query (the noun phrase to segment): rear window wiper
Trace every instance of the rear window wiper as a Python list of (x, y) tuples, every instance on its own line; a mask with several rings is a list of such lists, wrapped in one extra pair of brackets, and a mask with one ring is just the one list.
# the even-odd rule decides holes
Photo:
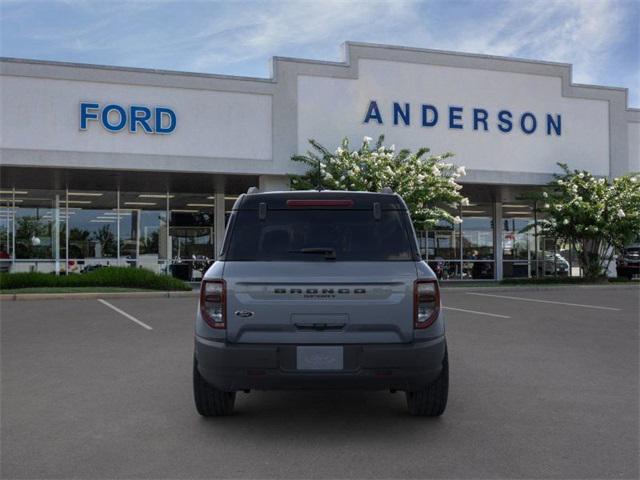
[(303, 248), (299, 250), (291, 250), (287, 253), (292, 253), (315, 254), (324, 254), (326, 259), (331, 260), (336, 260), (336, 252), (334, 248), (328, 247), (309, 247), (307, 248)]

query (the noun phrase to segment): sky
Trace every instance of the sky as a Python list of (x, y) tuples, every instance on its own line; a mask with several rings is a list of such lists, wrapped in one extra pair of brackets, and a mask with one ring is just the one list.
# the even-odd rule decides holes
[(380, 1), (376, 0), (220, 1), (196, 1), (0, 0), (0, 56), (260, 77), (270, 77), (269, 60), (273, 55), (336, 61), (343, 61), (341, 44), (347, 40), (573, 63), (573, 83), (594, 84), (629, 88), (629, 106), (640, 107), (640, 0), (564, 0)]

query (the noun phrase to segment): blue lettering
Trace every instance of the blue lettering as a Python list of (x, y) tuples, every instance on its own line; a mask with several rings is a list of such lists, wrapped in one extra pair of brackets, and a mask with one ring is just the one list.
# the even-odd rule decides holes
[[(127, 122), (127, 116), (125, 111), (120, 105), (110, 104), (105, 107), (102, 112), (101, 118), (102, 124), (107, 130), (114, 132), (122, 130), (125, 126)], [(119, 122), (115, 124), (111, 124), (109, 120), (109, 113), (112, 111), (117, 112), (119, 117)]]
[[(521, 115), (520, 121), (520, 125), (523, 132), (527, 134), (531, 134), (536, 131), (537, 126), (537, 122), (536, 118), (533, 113), (526, 112)], [(527, 121), (526, 123), (527, 118), (531, 118), (530, 126), (531, 127), (527, 128)]]
[[(424, 104), (422, 106), (422, 126), (427, 127), (432, 127), (436, 125), (438, 121), (438, 111), (436, 107), (432, 105)], [(428, 119), (430, 111), (432, 115), (431, 120)]]
[(451, 106), (449, 108), (449, 129), (463, 129), (463, 125), (460, 123), (455, 123), (455, 121), (462, 120), (463, 107)]
[(561, 116), (560, 114), (556, 114), (556, 119), (555, 123), (554, 120), (551, 114), (547, 114), (546, 119), (547, 117), (547, 135), (551, 135), (551, 131), (552, 127), (555, 132), (556, 136), (561, 136)]
[(87, 120), (96, 120), (98, 117), (97, 113), (90, 112), (90, 110), (99, 110), (99, 104), (95, 103), (80, 103), (80, 130), (87, 130)]
[[(171, 133), (175, 130), (176, 126), (176, 117), (175, 113), (171, 109), (164, 107), (156, 107), (155, 112), (155, 129), (156, 133), (161, 134), (167, 134)], [(168, 117), (168, 122), (165, 126), (163, 120), (164, 117)]]
[(378, 107), (377, 102), (372, 100), (369, 105), (364, 121), (364, 123), (368, 123), (372, 119), (376, 119), (379, 124), (383, 124), (383, 120)]
[(513, 127), (512, 120), (512, 113), (507, 110), (501, 110), (498, 114), (498, 122), (499, 120), (498, 129), (502, 132), (507, 133), (511, 131)]
[(151, 127), (148, 123), (152, 116), (151, 111), (149, 108), (142, 106), (138, 106), (132, 105), (130, 108), (130, 122), (129, 131), (132, 133), (136, 133), (138, 124), (140, 124), (146, 133), (153, 133), (153, 129)]
[(404, 111), (401, 107), (399, 103), (394, 102), (393, 107), (393, 116), (394, 120), (393, 121), (394, 125), (398, 125), (399, 121), (398, 117), (401, 117), (405, 125), (410, 125), (410, 107), (409, 103), (405, 103)]
[(478, 124), (482, 122), (484, 131), (488, 131), (487, 117), (488, 119), (488, 113), (485, 109), (475, 108), (473, 110), (473, 129), (478, 131)]

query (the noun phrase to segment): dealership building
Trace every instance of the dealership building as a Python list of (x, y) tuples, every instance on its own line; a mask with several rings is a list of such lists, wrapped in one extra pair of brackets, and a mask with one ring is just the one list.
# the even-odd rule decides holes
[(215, 258), (223, 238), (225, 221), (236, 197), (253, 185), (264, 191), (289, 189), (288, 174), (303, 172), (304, 166), (291, 161), (292, 155), (306, 152), (310, 137), (332, 149), (346, 136), (357, 146), (365, 136), (385, 135), (385, 143), (401, 148), (429, 147), (432, 153), (454, 152), (453, 162), (466, 167), (467, 175), (460, 180), (471, 205), (449, 208), (464, 220), (460, 225), (442, 223), (430, 231), (418, 232), (423, 256), (439, 265), (445, 279), (492, 279), (575, 273), (571, 251), (524, 228), (537, 220), (535, 205), (526, 196), (551, 180), (559, 161), (606, 178), (640, 170), (640, 110), (628, 107), (625, 88), (574, 84), (569, 64), (349, 42), (344, 45), (344, 62), (333, 62), (273, 57), (271, 78), (254, 78), (4, 58), (0, 60), (1, 120), (0, 135), (0, 261), (12, 271), (75, 272), (108, 265), (131, 265), (196, 280), (203, 257)]

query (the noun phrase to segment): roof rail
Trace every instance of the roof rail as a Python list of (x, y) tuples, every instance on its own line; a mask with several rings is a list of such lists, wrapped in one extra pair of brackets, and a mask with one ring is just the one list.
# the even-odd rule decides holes
[(249, 194), (259, 193), (259, 188), (255, 186), (248, 187), (247, 194)]
[(386, 186), (382, 188), (381, 193), (388, 194), (392, 194), (394, 193), (392, 189), (390, 187)]

